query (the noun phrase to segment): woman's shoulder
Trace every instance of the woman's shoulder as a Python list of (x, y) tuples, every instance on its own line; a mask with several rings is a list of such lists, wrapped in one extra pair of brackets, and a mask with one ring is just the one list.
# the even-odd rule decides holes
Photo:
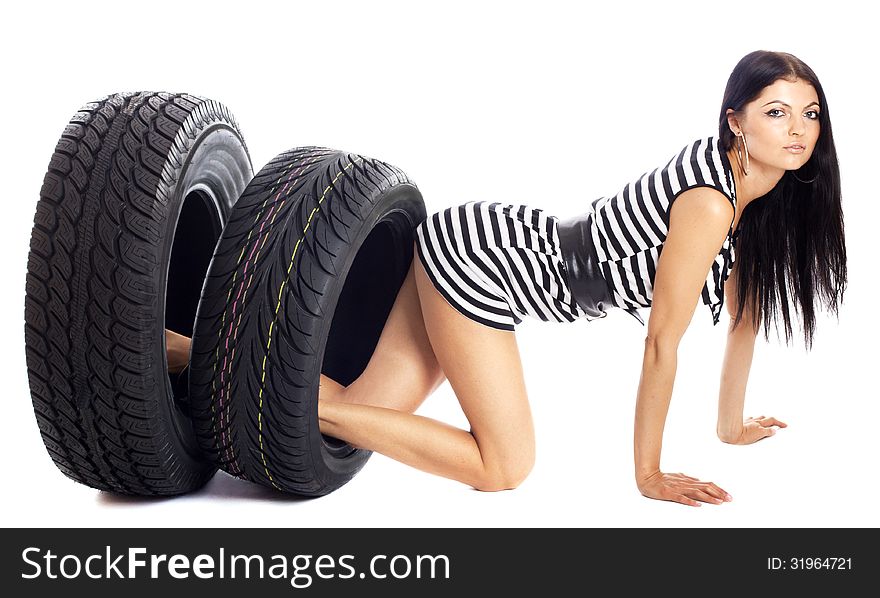
[(598, 213), (597, 224), (609, 228), (609, 234), (624, 230), (620, 223), (629, 224), (645, 232), (637, 238), (651, 238), (656, 242), (662, 242), (664, 228), (668, 226), (669, 209), (681, 194), (696, 187), (711, 187), (722, 193), (735, 208), (736, 204), (733, 172), (719, 139), (715, 134), (692, 139), (656, 168), (645, 172), (639, 177), (626, 185), (615, 194), (601, 197), (592, 203), (592, 209)]
[(718, 136), (714, 134), (692, 139), (678, 150), (670, 159), (665, 168), (668, 172), (670, 181), (673, 187), (674, 196), (689, 189), (702, 186), (715, 188), (726, 196), (728, 200), (735, 204), (735, 185), (732, 166)]
[(722, 147), (720, 139), (716, 134), (692, 138), (685, 144), (679, 147), (668, 163), (682, 163), (686, 162), (692, 165), (711, 168), (720, 172), (730, 168), (726, 154)]

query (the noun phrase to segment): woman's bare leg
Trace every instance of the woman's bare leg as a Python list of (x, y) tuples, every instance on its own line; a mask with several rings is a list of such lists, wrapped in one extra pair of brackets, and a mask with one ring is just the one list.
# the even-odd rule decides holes
[(375, 451), (424, 471), (460, 481), (481, 490), (500, 490), (515, 487), (525, 479), (533, 467), (535, 456), (534, 429), (526, 392), (521, 363), (514, 333), (484, 326), (462, 315), (441, 296), (428, 277), (416, 253), (413, 260), (415, 281), (426, 331), (438, 363), (448, 379), (471, 426), (469, 432), (429, 418), (385, 407), (378, 407), (368, 393), (385, 394), (384, 388), (393, 386), (400, 371), (385, 379), (374, 378), (373, 385), (360, 387), (361, 402), (356, 404), (333, 400), (319, 402), (319, 422), (322, 433), (347, 441), (354, 446)]
[(412, 263), (387, 319), (376, 347), (364, 372), (346, 388), (325, 375), (321, 374), (319, 398), (352, 404), (367, 404), (412, 413), (444, 382), (445, 376), (437, 361), (426, 332), (414, 276), (414, 267)]
[[(367, 403), (413, 413), (435, 389), (446, 379), (435, 357), (426, 332), (415, 282), (413, 265), (411, 265), (383, 329), (375, 351), (361, 376), (346, 388), (321, 373), (319, 395), (321, 399), (358, 403)], [(191, 339), (165, 328), (168, 366), (170, 374), (179, 372), (188, 364)]]

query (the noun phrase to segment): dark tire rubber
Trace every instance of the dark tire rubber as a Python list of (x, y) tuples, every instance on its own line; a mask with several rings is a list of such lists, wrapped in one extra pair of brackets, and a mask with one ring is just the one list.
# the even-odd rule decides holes
[(201, 487), (215, 472), (217, 467), (200, 452), (188, 413), (187, 397), (175, 393), (166, 360), (165, 327), (190, 337), (204, 277), (214, 248), (231, 207), (254, 174), (239, 127), (227, 109), (217, 102), (186, 94), (139, 92), (110, 95), (82, 107), (67, 125), (52, 155), (37, 204), (28, 260), (25, 306), (26, 359), (32, 403), (45, 446), (59, 469), (71, 479), (94, 488), (130, 495), (177, 495)]
[(402, 171), (381, 161), (319, 147), (302, 147), (279, 154), (257, 174), (235, 206), (217, 246), (199, 304), (191, 354), (190, 395), (198, 438), (203, 450), (227, 473), (277, 489), (305, 496), (322, 496), (347, 483), (364, 465), (372, 453), (320, 434), (317, 416), (318, 392), (321, 372), (345, 387), (352, 383), (367, 366), (413, 258), (414, 228), (427, 217), (421, 193)]

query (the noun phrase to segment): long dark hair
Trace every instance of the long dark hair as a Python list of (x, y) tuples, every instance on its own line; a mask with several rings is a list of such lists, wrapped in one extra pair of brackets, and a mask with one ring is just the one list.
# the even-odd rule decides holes
[(719, 123), (719, 144), (726, 153), (736, 141), (728, 123), (727, 109), (732, 108), (739, 116), (747, 103), (755, 99), (765, 87), (780, 79), (799, 79), (810, 83), (818, 94), (820, 131), (817, 143), (808, 162), (797, 171), (787, 171), (771, 191), (749, 203), (740, 218), (739, 232), (735, 246), (737, 266), (737, 310), (734, 327), (740, 324), (748, 300), (753, 316), (753, 329), (758, 330), (763, 320), (765, 337), (769, 341), (770, 315), (778, 322), (780, 310), (784, 321), (786, 345), (792, 336), (789, 308), (789, 292), (796, 298), (795, 309), (800, 311), (807, 351), (812, 347), (815, 324), (814, 304), (817, 297), (836, 315), (847, 283), (846, 254), (838, 160), (833, 139), (829, 107), (822, 87), (812, 68), (788, 52), (754, 51), (743, 57), (732, 71), (725, 89)]

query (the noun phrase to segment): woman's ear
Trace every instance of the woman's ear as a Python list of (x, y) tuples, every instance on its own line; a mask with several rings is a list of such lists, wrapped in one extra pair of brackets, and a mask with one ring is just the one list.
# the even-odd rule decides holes
[(740, 129), (739, 122), (735, 115), (735, 110), (728, 108), (726, 113), (728, 121), (728, 125), (731, 130), (735, 135)]

